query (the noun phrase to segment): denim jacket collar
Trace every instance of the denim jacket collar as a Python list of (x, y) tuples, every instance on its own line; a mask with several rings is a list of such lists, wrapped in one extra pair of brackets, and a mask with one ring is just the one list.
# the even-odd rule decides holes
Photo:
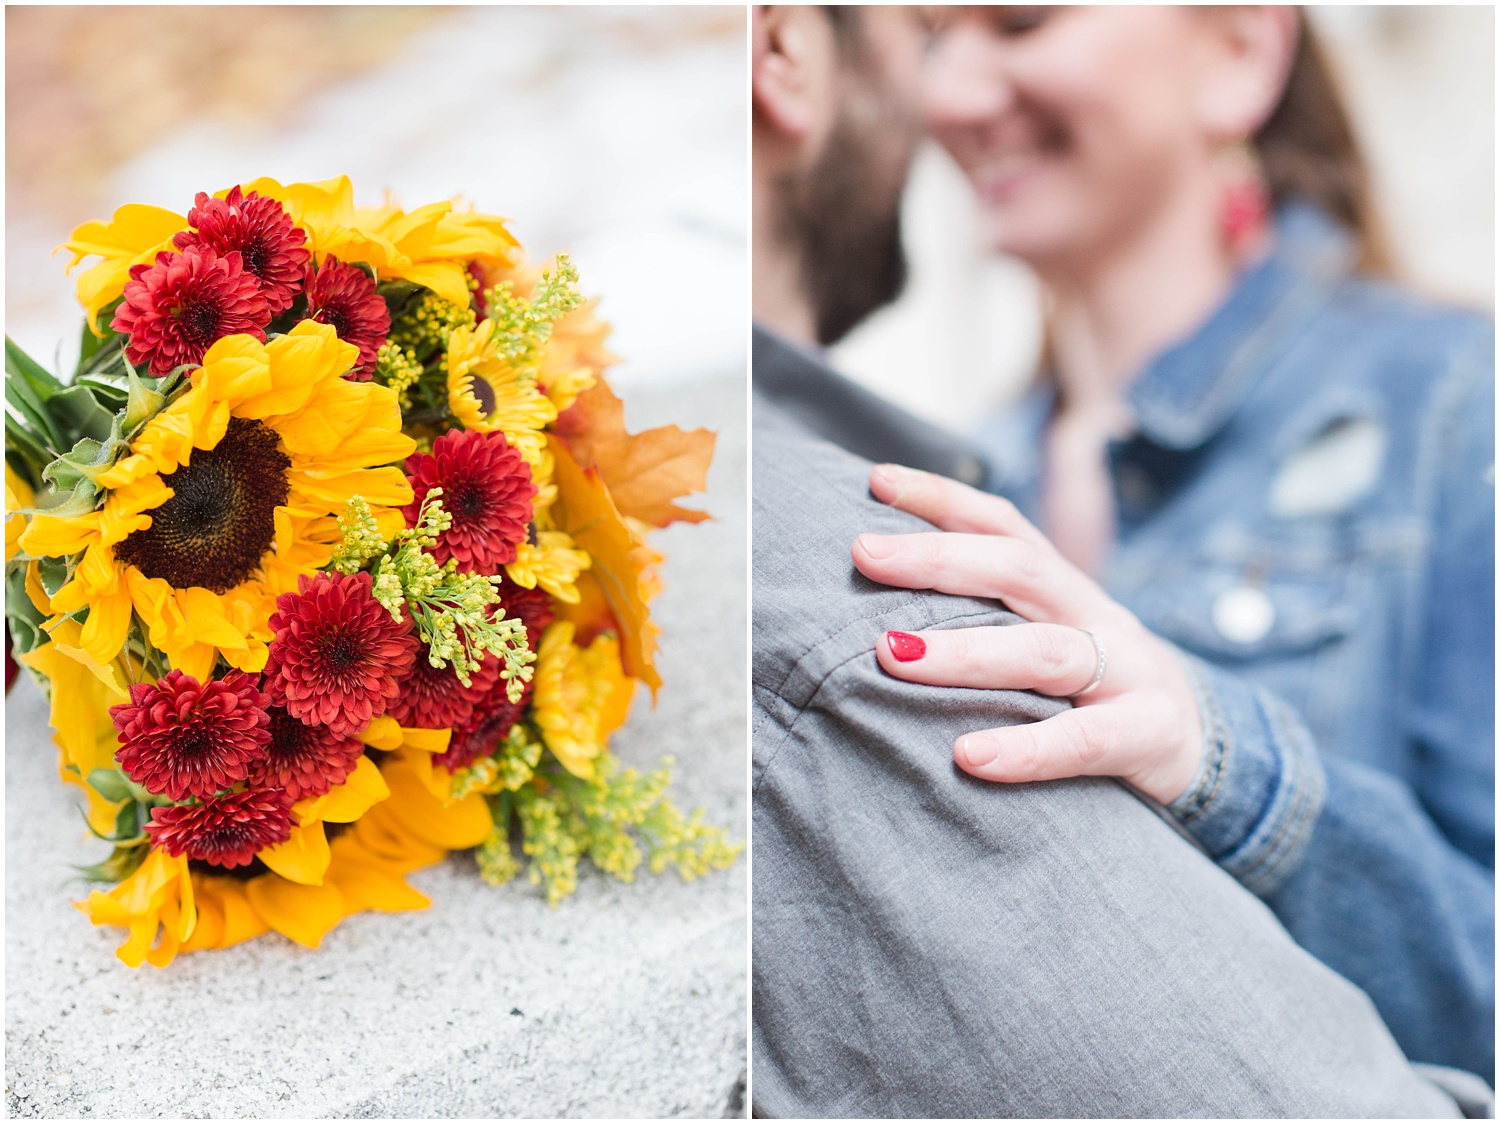
[(1226, 301), (1195, 334), (1159, 355), (1132, 384), (1128, 394), (1140, 433), (1159, 445), (1180, 450), (1196, 449), (1217, 433), (1266, 369), (1291, 345), (1353, 268), (1354, 241), (1316, 206), (1294, 201), (1282, 207), (1277, 214), (1275, 240), (1269, 256), (1242, 276)]

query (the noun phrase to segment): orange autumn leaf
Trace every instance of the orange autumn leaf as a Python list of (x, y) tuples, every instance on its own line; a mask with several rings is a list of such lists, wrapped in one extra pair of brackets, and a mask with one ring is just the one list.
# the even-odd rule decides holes
[(705, 512), (679, 507), (673, 501), (689, 493), (704, 490), (716, 436), (706, 429), (683, 430), (673, 424), (634, 434), (625, 431), (622, 403), (602, 379), (579, 394), (575, 403), (557, 419), (553, 430), (564, 438), (579, 465), (597, 467), (620, 513), (661, 528), (675, 521), (698, 522), (711, 517)]
[(660, 557), (637, 539), (619, 512), (598, 466), (582, 468), (561, 439), (549, 435), (549, 444), (556, 459), (555, 480), (560, 495), (551, 510), (553, 522), (593, 558), (590, 570), (620, 628), (621, 658), (625, 673), (650, 685), (654, 697), (662, 681), (654, 665), (657, 627), (650, 619), (647, 598), (651, 587), (642, 577)]
[(587, 647), (598, 634), (609, 632), (619, 635), (620, 627), (606, 598), (601, 584), (588, 569), (578, 575), (575, 584), (581, 597), (577, 603), (553, 602), (555, 619), (568, 621), (575, 626), (575, 643), (581, 647)]

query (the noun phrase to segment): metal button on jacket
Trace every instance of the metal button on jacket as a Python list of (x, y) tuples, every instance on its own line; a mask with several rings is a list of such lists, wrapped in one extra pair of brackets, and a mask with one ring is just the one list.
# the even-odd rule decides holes
[(1227, 639), (1242, 644), (1252, 644), (1262, 639), (1270, 632), (1275, 620), (1275, 607), (1264, 589), (1242, 584), (1232, 587), (1221, 594), (1214, 603), (1212, 613), (1214, 627)]

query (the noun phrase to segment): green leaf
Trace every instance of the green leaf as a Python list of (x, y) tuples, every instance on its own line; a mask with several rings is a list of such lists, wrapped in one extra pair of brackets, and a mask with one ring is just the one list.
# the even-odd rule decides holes
[(35, 490), (41, 486), (41, 473), (53, 458), (53, 454), (38, 436), (14, 418), (7, 416), (6, 421), (7, 463)]
[(63, 390), (63, 384), (31, 358), (7, 336), (5, 340), (5, 369), (8, 376), (24, 378), (44, 402), (50, 395)]
[(115, 414), (125, 408), (128, 402), (128, 389), (112, 380), (105, 380), (96, 375), (88, 375), (78, 378), (77, 385), (88, 387), (100, 405)]
[(38, 439), (49, 450), (59, 448), (64, 444), (58, 436), (52, 420), (44, 405), (24, 379), (17, 377), (6, 377), (5, 399), (35, 432)]
[(105, 799), (114, 802), (130, 800), (133, 795), (128, 781), (118, 769), (104, 768), (96, 768), (89, 773), (87, 779), (88, 784)]
[(43, 588), (49, 597), (55, 595), (70, 578), (71, 569), (66, 558), (43, 558), (38, 561), (39, 576)]
[(103, 862), (89, 866), (75, 866), (81, 877), (87, 881), (116, 884), (126, 879), (138, 869), (149, 853), (149, 847), (144, 842), (125, 845), (117, 845), (109, 858)]
[(141, 824), (142, 815), (144, 810), (140, 804), (132, 800), (121, 807), (117, 816), (113, 839), (118, 843), (124, 844), (145, 839)]
[(46, 616), (36, 608), (26, 590), (26, 565), (13, 562), (6, 570), (6, 617), (11, 629), (13, 653), (18, 656), (35, 650), (50, 641), (50, 636), (40, 628)]
[(144, 382), (133, 367), (127, 364), (128, 380), (128, 399), (123, 426), (125, 433), (133, 432), (135, 428), (160, 411), (166, 402), (166, 395), (160, 391), (160, 387), (154, 388)]
[(81, 437), (91, 437), (98, 441), (108, 441), (113, 428), (114, 411), (100, 404), (90, 386), (84, 385), (70, 387), (54, 395), (47, 403), (48, 409), (57, 423), (59, 435), (68, 438), (69, 447)]
[(56, 486), (59, 491), (73, 491), (82, 481), (97, 483), (99, 476), (109, 469), (128, 448), (119, 436), (120, 418), (115, 416), (113, 430), (108, 439), (102, 442), (85, 436), (67, 453), (57, 459), (44, 470), (42, 478)]
[(7, 612), (7, 622), (10, 628), (12, 653), (17, 658), (39, 648), (50, 641), (50, 636), (37, 625), (19, 619), (13, 614)]
[(127, 337), (108, 328), (102, 336), (96, 334), (85, 319), (81, 333), (79, 360), (76, 370), (80, 373), (86, 369), (95, 356), (113, 347), (123, 346), (123, 342)]
[(38, 503), (26, 511), (36, 514), (44, 514), (61, 518), (92, 513), (99, 503), (98, 489), (91, 480), (82, 479), (68, 492), (49, 489), (37, 496)]
[(70, 451), (47, 466), (43, 473), (43, 479), (55, 485), (59, 491), (70, 491), (83, 479), (92, 479), (92, 463), (106, 447), (92, 438), (84, 437)]

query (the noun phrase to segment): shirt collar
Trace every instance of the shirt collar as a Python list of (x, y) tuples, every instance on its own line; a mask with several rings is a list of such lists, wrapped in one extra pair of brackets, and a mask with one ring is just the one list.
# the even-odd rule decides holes
[(1277, 211), (1273, 246), (1267, 258), (1244, 274), (1224, 303), (1195, 334), (1159, 355), (1132, 384), (1127, 396), (1134, 410), (1138, 431), (1157, 444), (1181, 450), (1199, 447), (1217, 432), (1263, 373), (1293, 342), (1354, 267), (1354, 240), (1317, 207), (1295, 200)]

